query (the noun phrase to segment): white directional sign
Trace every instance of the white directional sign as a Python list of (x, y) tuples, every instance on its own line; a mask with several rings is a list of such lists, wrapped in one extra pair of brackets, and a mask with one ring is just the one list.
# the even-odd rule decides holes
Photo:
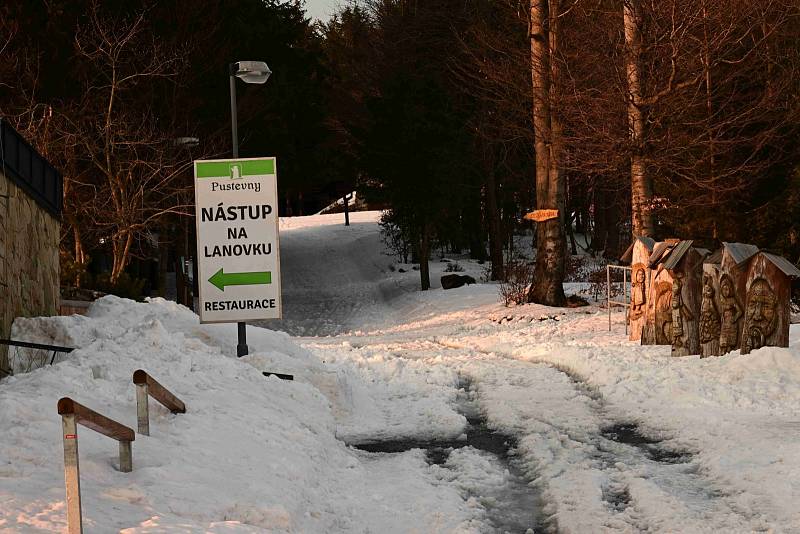
[(198, 280), (199, 290), (199, 314), (202, 323), (219, 322), (234, 322), (281, 317), (281, 301), (278, 238), (277, 183), (275, 158), (243, 159), (194, 161), (196, 203)]

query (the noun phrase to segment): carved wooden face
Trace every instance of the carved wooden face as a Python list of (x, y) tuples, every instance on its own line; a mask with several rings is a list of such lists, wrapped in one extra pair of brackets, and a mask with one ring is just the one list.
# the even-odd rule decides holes
[(644, 269), (639, 268), (636, 272), (635, 277), (636, 282), (640, 284), (645, 282), (645, 274)]
[(758, 278), (751, 285), (747, 300), (746, 318), (747, 324), (747, 335), (751, 338), (754, 349), (764, 345), (765, 340), (774, 330), (776, 326), (777, 306), (777, 299), (773, 290), (767, 281), (762, 278)]
[(714, 294), (714, 289), (712, 283), (711, 277), (707, 275), (703, 277), (703, 296), (707, 298), (713, 298)]
[(733, 285), (732, 281), (728, 275), (722, 275), (720, 282), (720, 289), (721, 293), (725, 298), (729, 298), (733, 297)]

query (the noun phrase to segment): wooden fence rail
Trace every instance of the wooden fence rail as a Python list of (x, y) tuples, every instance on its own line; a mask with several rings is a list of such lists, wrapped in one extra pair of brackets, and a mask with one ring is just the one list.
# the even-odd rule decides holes
[(178, 398), (143, 370), (139, 369), (133, 373), (133, 382), (136, 386), (137, 410), (137, 417), (138, 433), (149, 436), (149, 409), (148, 396), (152, 397), (168, 409), (173, 413), (185, 413), (186, 409), (185, 404)]
[(119, 445), (119, 469), (123, 472), (132, 472), (132, 457), (131, 442), (135, 440), (135, 435), (132, 429), (98, 413), (74, 401), (70, 398), (64, 397), (57, 402), (58, 414), (62, 416), (62, 421), (67, 507), (68, 529), (69, 534), (82, 534), (82, 523), (77, 428), (79, 424), (118, 441)]

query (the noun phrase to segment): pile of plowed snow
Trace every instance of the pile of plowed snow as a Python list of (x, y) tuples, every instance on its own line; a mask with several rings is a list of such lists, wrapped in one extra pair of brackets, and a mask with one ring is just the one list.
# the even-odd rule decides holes
[[(291, 531), (295, 532), (394, 531), (429, 531), (434, 524), (439, 531), (478, 530), (477, 516), (453, 486), (445, 485), (430, 472), (421, 450), (378, 460), (353, 450), (336, 438), (335, 411), (347, 412), (354, 378), (294, 344), (286, 334), (255, 328), (247, 330), (251, 356), (235, 359), (236, 325), (200, 325), (195, 313), (161, 298), (142, 303), (107, 296), (94, 304), (88, 316), (17, 319), (12, 337), (77, 347), (58, 364), (8, 378), (0, 388), (0, 531), (52, 531), (66, 528), (61, 421), (56, 410), (57, 399), (65, 396), (136, 429), (135, 389), (131, 380), (134, 369), (143, 368), (186, 403), (187, 414), (175, 415), (151, 400), (150, 437), (137, 435), (133, 447), (133, 473), (118, 472), (117, 443), (88, 429), (78, 427), (84, 524), (87, 532), (174, 532)], [(440, 403), (425, 407), (426, 415), (458, 432), (465, 422), (440, 399)], [(261, 375), (262, 369), (297, 375), (294, 382)], [(355, 391), (369, 392), (369, 384), (356, 384)]]

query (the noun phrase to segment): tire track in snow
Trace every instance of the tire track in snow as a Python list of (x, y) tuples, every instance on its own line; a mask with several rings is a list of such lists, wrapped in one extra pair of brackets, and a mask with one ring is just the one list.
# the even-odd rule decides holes
[[(677, 448), (673, 439), (654, 429), (642, 430), (634, 420), (606, 401), (599, 389), (570, 369), (545, 361), (521, 361), (501, 352), (483, 350), (449, 339), (434, 337), (430, 340), (446, 349), (477, 353), (489, 360), (485, 365), (496, 365), (500, 362), (513, 362), (512, 367), (525, 366), (544, 367), (567, 378), (577, 394), (576, 399), (583, 397), (582, 407), (590, 411), (595, 420), (595, 428), (589, 431), (580, 424), (570, 428), (556, 419), (564, 413), (554, 412), (553, 418), (543, 413), (531, 416), (545, 426), (542, 430), (567, 444), (566, 448), (582, 448), (590, 467), (598, 471), (602, 500), (607, 512), (603, 528), (648, 532), (653, 531), (739, 532), (768, 530), (769, 526), (749, 511), (736, 505), (735, 495), (726, 494), (703, 474), (698, 463), (691, 460), (691, 454)], [(544, 488), (545, 498), (553, 499), (556, 509), (552, 515), (566, 525), (574, 522), (558, 508), (565, 496), (559, 497), (555, 478), (570, 478), (570, 465), (564, 465), (562, 470), (547, 469), (546, 463), (553, 460), (554, 450), (532, 434), (519, 436), (522, 450), (529, 454), (540, 476), (537, 480)], [(479, 401), (483, 396), (482, 409), (488, 411), (489, 420), (492, 425), (492, 409), (486, 402), (497, 402), (490, 392), (481, 394), (481, 389), (498, 388), (498, 382), (482, 385), (479, 371), (473, 376), (479, 392)], [(578, 531), (588, 526), (585, 522), (577, 521)], [(579, 457), (569, 458), (581, 464)], [(530, 437), (530, 447), (524, 447)]]

